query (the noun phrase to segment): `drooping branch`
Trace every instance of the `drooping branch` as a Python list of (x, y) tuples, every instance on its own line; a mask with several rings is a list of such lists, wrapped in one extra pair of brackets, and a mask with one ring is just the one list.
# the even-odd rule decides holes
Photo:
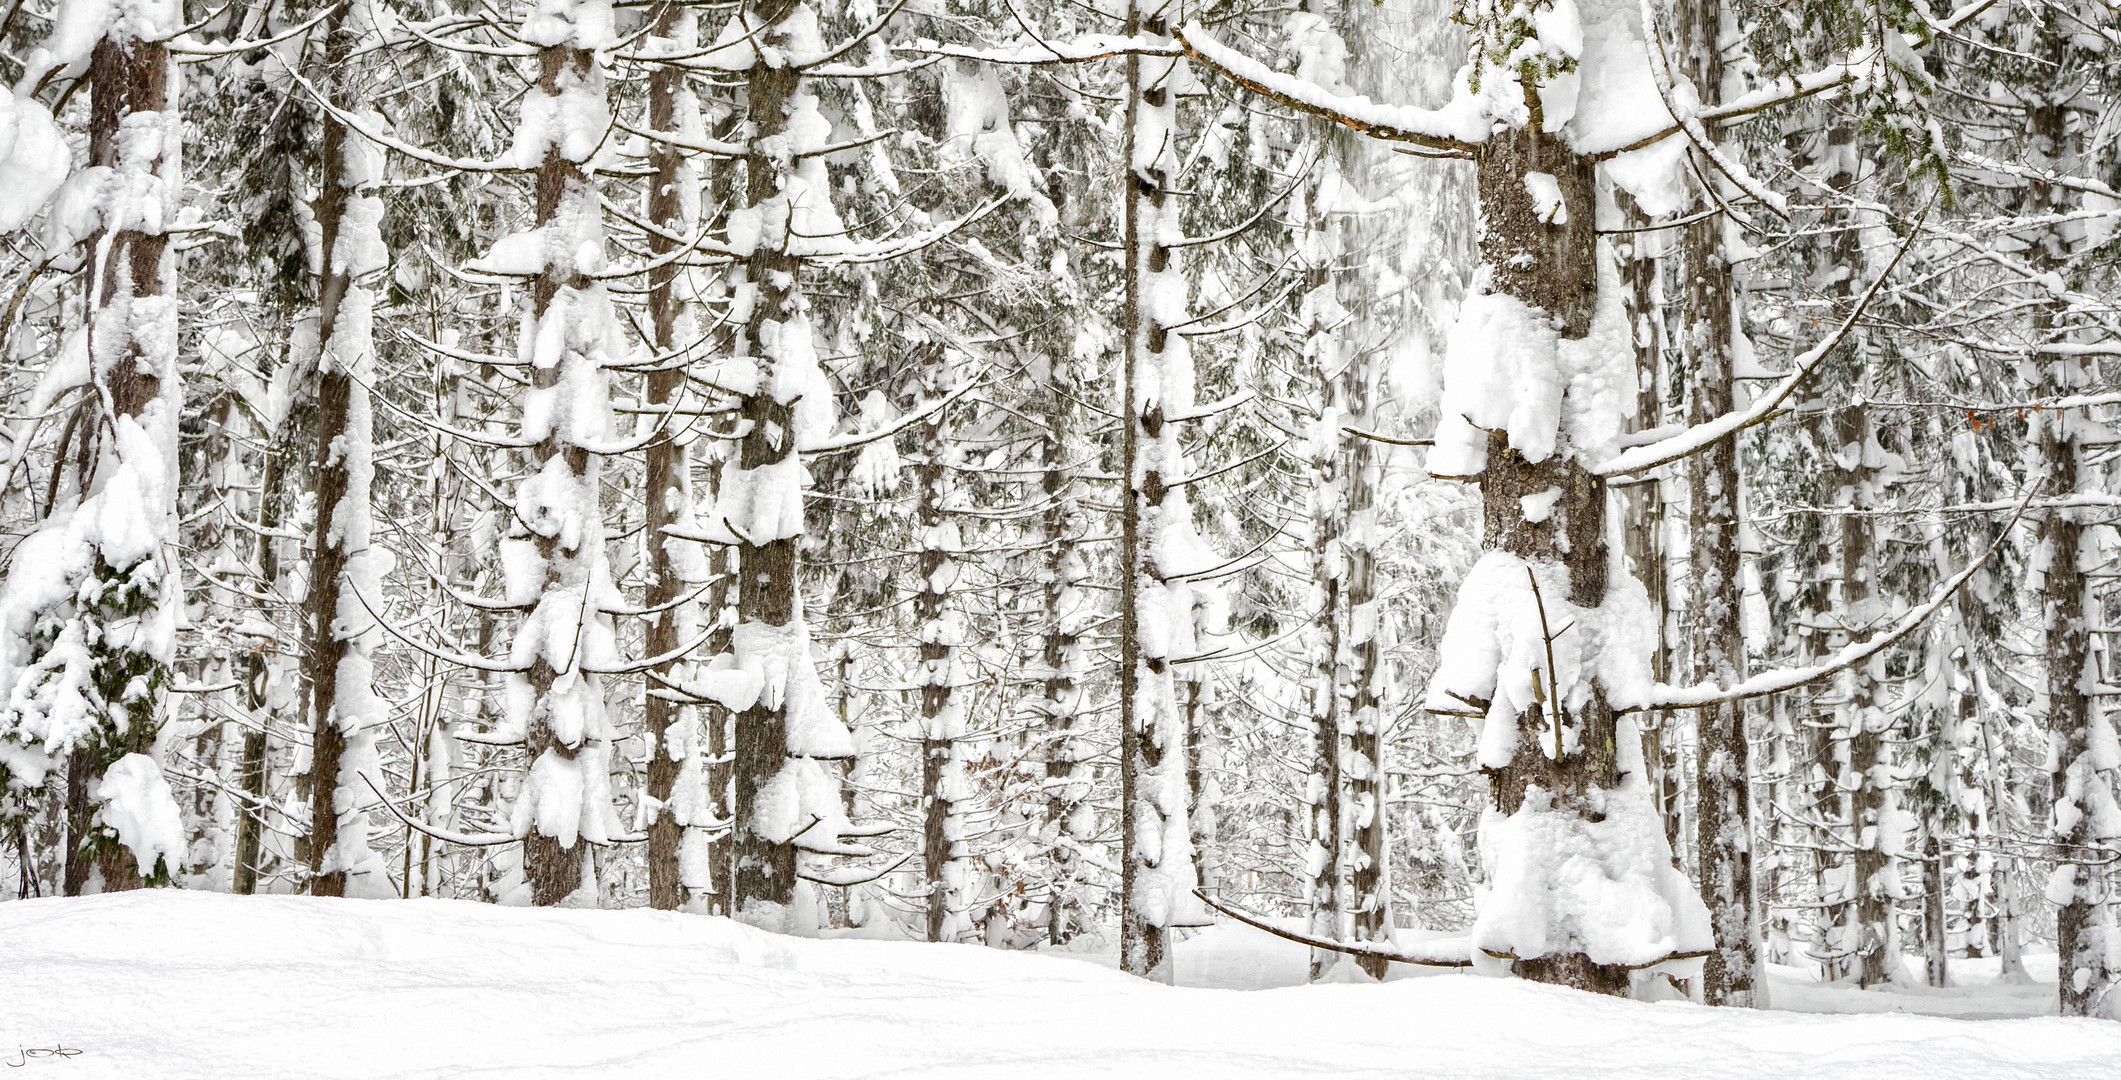
[(1726, 689), (1707, 682), (1689, 687), (1656, 684), (1645, 702), (1619, 711), (1630, 712), (1659, 709), (1700, 708), (1786, 692), (1834, 675), (1868, 661), (1921, 626), (2003, 548), (2012, 528), (2034, 501), (2037, 484), (2029, 490), (1995, 540), (1984, 553), (1939, 587), (1925, 603), (1909, 612), (1887, 632), (1860, 642), (1853, 642), (1820, 663), (1802, 668), (1787, 668), (1761, 673)]
[(1319, 117), (1381, 140), (1406, 143), (1468, 157), (1487, 135), (1476, 103), (1458, 98), (1441, 110), (1376, 103), (1367, 97), (1336, 94), (1307, 80), (1279, 72), (1216, 41), (1196, 19), (1172, 33), (1188, 56), (1251, 91), (1306, 115)]
[(1828, 337), (1797, 358), (1792, 370), (1770, 391), (1747, 408), (1686, 429), (1667, 438), (1629, 449), (1590, 470), (1596, 475), (1604, 477), (1641, 472), (1688, 457), (1715, 443), (1772, 418), (1782, 404), (1804, 385), (1827, 356), (1851, 333), (1904, 257), (1922, 234), (1922, 226), (1937, 198), (1935, 193), (1886, 267), (1859, 298), (1846, 317)]

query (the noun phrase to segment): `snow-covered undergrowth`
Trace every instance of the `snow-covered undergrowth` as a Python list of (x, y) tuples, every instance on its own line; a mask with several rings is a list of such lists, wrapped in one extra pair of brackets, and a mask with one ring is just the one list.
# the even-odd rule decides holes
[[(0, 1058), (62, 1044), (79, 1055), (27, 1059), (23, 1076), (152, 1078), (644, 1077), (903, 1078), (1130, 1077), (1726, 1077), (1947, 1078), (2121, 1077), (2121, 1024), (2051, 1018), (1975, 1021), (1899, 1015), (1833, 1016), (1629, 1002), (1460, 973), (1396, 978), (1384, 985), (1328, 985), (1247, 991), (1154, 986), (1081, 960), (952, 945), (776, 937), (720, 919), (656, 912), (515, 909), (452, 901), (402, 902), (235, 896), (168, 890), (0, 905)], [(1179, 975), (1227, 985), (1277, 981), (1284, 957), (1227, 927), (1179, 944)]]

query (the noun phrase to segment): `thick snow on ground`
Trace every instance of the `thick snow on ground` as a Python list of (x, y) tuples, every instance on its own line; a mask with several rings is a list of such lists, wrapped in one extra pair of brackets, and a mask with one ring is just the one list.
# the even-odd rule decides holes
[[(1683, 1003), (1644, 1004), (1455, 973), (1385, 983), (1250, 990), (1156, 987), (1081, 960), (954, 945), (780, 938), (718, 919), (644, 911), (533, 910), (444, 901), (376, 901), (234, 896), (164, 890), (89, 898), (0, 903), (0, 1059), (71, 1077), (179, 1078), (616, 1077), (1185, 1077), (1688, 1077), (1983, 1078), (2121, 1078), (2121, 1024), (2048, 1018), (1985, 1021), (1714, 1010)], [(1209, 964), (1225, 978), (1275, 979), (1283, 956), (1253, 948), (1250, 960)], [(1180, 945), (1208, 958), (1222, 930)], [(62, 1059), (19, 1055), (60, 1045), (80, 1053)]]

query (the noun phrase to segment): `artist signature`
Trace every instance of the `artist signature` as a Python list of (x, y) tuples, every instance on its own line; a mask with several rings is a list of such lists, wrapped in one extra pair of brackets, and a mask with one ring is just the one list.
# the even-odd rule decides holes
[(8, 1067), (17, 1068), (25, 1066), (29, 1060), (44, 1058), (52, 1058), (69, 1059), (83, 1054), (81, 1049), (65, 1047), (61, 1044), (50, 1048), (18, 1048), (18, 1059), (4, 1062)]

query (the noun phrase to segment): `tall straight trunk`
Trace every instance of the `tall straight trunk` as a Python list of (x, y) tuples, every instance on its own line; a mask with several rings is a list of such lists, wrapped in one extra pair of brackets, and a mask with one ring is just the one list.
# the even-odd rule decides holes
[(533, 904), (595, 903), (585, 876), (591, 845), (609, 837), (609, 732), (600, 666), (613, 662), (615, 651), (606, 608), (611, 587), (606, 561), (599, 443), (611, 437), (606, 367), (620, 346), (609, 295), (594, 275), (604, 269), (602, 210), (591, 163), (595, 149), (609, 135), (602, 108), (605, 78), (595, 51), (609, 46), (608, 29), (593, 18), (560, 18), (543, 9), (525, 21), (524, 35), (539, 42), (537, 80), (524, 99), (525, 130), (511, 151), (519, 165), (536, 167), (535, 220), (541, 261), (530, 288), (533, 332), (521, 339), (529, 380), (522, 420), (534, 470), (517, 489), (510, 540), (528, 557), (511, 561), (510, 594), (532, 598), (533, 608), (519, 629), (511, 657), (525, 670), (508, 678), (509, 727), (521, 732), (531, 764), (512, 817), (523, 838), (523, 873)]
[[(263, 649), (250, 651), (243, 659), (239, 706), (248, 717), (236, 769), (236, 785), (241, 792), (231, 889), (238, 895), (252, 895), (268, 861), (262, 844), (272, 785), (272, 758), (276, 741), (284, 745), (284, 731), (293, 718), (283, 715), (289, 707), (283, 681), (296, 676), (273, 654)], [(301, 476), (301, 470), (290, 471), (316, 411), (301, 397), (292, 403), (262, 468), (257, 515), (259, 527), (253, 549), (258, 581), (277, 591), (286, 588), (282, 578), (282, 541), (277, 537), (298, 484), (289, 479)], [(297, 838), (297, 854), (306, 869), (308, 838)]]
[(215, 643), (195, 663), (193, 683), (232, 686), (225, 710), (205, 709), (190, 738), (192, 759), (209, 782), (195, 782), (185, 809), (187, 838), (192, 840), (181, 872), (191, 879), (208, 879), (231, 853), (233, 836), (225, 834), (220, 821), (233, 822), (241, 801), (224, 786), (235, 772), (224, 763), (233, 757), (227, 731), (245, 725), (225, 717), (242, 714), (240, 681), (235, 677), (241, 653), (274, 646), (270, 639), (260, 641), (240, 632), (247, 608), (255, 605), (239, 585), (222, 577), (240, 574), (244, 564), (238, 537), (247, 533), (232, 526), (246, 509), (244, 496), (249, 476), (238, 453), (236, 392), (224, 389), (206, 409), (204, 445), (201, 452), (205, 510), (191, 542), (205, 568), (199, 598), (206, 610), (206, 639)]
[[(1838, 936), (1829, 951), (1854, 957), (1858, 986), (1874, 986), (1892, 979), (1898, 962), (1890, 879), (1899, 870), (1884, 848), (1890, 784), (1887, 737), (1891, 719), (1880, 705), (1881, 659), (1846, 670), (1837, 682), (1838, 739), (1845, 746), (1847, 808), (1842, 843), (1853, 848), (1840, 886), (1843, 905), (1835, 922)], [(1880, 463), (1873, 418), (1862, 404), (1839, 408), (1832, 421), (1832, 442), (1849, 511), (1839, 521), (1840, 620), (1849, 642), (1865, 641), (1874, 633), (1886, 600), (1879, 595), (1877, 542), (1871, 511), (1878, 509)], [(1853, 211), (1840, 211), (1830, 250), (1834, 299), (1844, 307), (1853, 303), (1865, 272), (1860, 233)], [(1842, 196), (1853, 196), (1862, 171), (1859, 132), (1854, 121), (1841, 121), (1828, 131), (1827, 185)], [(1853, 385), (1867, 384), (1868, 341), (1860, 331), (1844, 350)]]
[[(2115, 763), (2107, 760), (2115, 739), (2112, 726), (2091, 695), (2100, 680), (2088, 620), (2090, 581), (2085, 572), (2100, 559), (2099, 546), (2079, 511), (2050, 509), (2038, 527), (2044, 573), (2040, 595), (2044, 638), (2046, 722), (2050, 752), (2051, 835), (2057, 862), (2046, 895), (2055, 906), (2059, 1012), (2064, 1016), (2121, 1015), (2121, 1007), (2107, 1000), (2116, 979), (2107, 855), (2116, 839)], [(2044, 494), (2065, 499), (2082, 491), (2098, 472), (2084, 460), (2086, 434), (2099, 431), (2082, 409), (2036, 412), (2034, 430), (2045, 475)], [(2039, 94), (2030, 113), (2034, 160), (2065, 175), (2081, 167), (2082, 153), (2068, 118), (2069, 101), (2061, 95)], [(2089, 357), (2046, 356), (2040, 364), (2035, 396), (2047, 399), (2082, 393), (2096, 383)], [(2069, 254), (2070, 240), (2052, 226), (2035, 239), (2030, 256), (2034, 266), (2060, 278)], [(2055, 302), (2034, 309), (2030, 338), (2043, 346), (2067, 333)], [(2032, 198), (2038, 213), (2067, 214), (2075, 200), (2067, 189), (2040, 184)], [(2048, 15), (2045, 45), (2059, 68), (2066, 38)]]
[[(1126, 61), (1123, 206), (1125, 261), (1122, 376), (1122, 457), (1127, 471), (1121, 501), (1120, 677), (1122, 864), (1120, 935), (1122, 970), (1156, 981), (1174, 981), (1168, 930), (1202, 919), (1186, 812), (1185, 733), (1174, 687), (1174, 649), (1190, 641), (1193, 614), (1179, 557), (1192, 533), (1191, 511), (1181, 491), (1168, 486), (1179, 463), (1176, 423), (1193, 402), (1189, 345), (1171, 329), (1186, 318), (1184, 285), (1173, 244), (1181, 238), (1178, 195), (1171, 185), (1179, 164), (1177, 94), (1186, 80), (1183, 60), (1130, 53)], [(1133, 0), (1126, 24), (1129, 34), (1169, 44), (1173, 0)]]
[[(1879, 704), (1877, 680), (1870, 665), (1860, 665), (1846, 674), (1843, 730), (1848, 746), (1848, 780), (1851, 790), (1848, 839), (1855, 845), (1851, 861), (1855, 934), (1843, 947), (1854, 947), (1859, 958), (1858, 985), (1867, 987), (1890, 980), (1897, 962), (1891, 897), (1886, 876), (1894, 864), (1882, 846), (1887, 806), (1885, 742), (1889, 720)], [(1850, 641), (1863, 641), (1871, 637), (1870, 617), (1877, 609), (1875, 578), (1877, 557), (1872, 523), (1866, 511), (1875, 509), (1873, 470), (1867, 463), (1865, 449), (1875, 439), (1867, 408), (1857, 404), (1840, 410), (1835, 424), (1844, 457), (1855, 463), (1844, 472), (1844, 487), (1852, 492), (1852, 512), (1841, 519), (1841, 603), (1851, 626)]]
[(1962, 588), (1955, 600), (1956, 648), (1950, 658), (1954, 712), (1951, 746), (1956, 768), (1955, 784), (1964, 816), (1959, 833), (1972, 849), (1957, 856), (1956, 890), (1947, 885), (1947, 896), (1954, 891), (1965, 897), (1961, 919), (1964, 950), (1970, 958), (1991, 954), (1990, 925), (1995, 916), (1995, 879), (2003, 873), (2003, 862), (1993, 851), (1997, 848), (1995, 816), (1999, 809), (1991, 802), (1982, 778), (1986, 772), (1986, 740), (1969, 630), (1971, 607), (1975, 600), (1970, 589)]
[[(1806, 718), (1810, 763), (1810, 815), (1817, 830), (1813, 852), (1818, 904), (1818, 958), (1827, 982), (1860, 975), (1863, 927), (1858, 898), (1863, 877), (1856, 855), (1861, 780), (1853, 765), (1857, 752), (1856, 728), (1867, 726), (1867, 717), (1852, 704), (1868, 684), (1867, 671), (1845, 673), (1833, 686), (1814, 695), (1814, 715)], [(1860, 617), (1849, 590), (1851, 579), (1858, 594), (1867, 594), (1869, 522), (1858, 512), (1843, 514), (1816, 554), (1824, 564), (1831, 557), (1831, 573), (1823, 575), (1810, 597), (1807, 614), (1846, 629)], [(1857, 511), (1862, 489), (1863, 422), (1860, 417), (1814, 413), (1806, 417), (1806, 433), (1813, 446), (1829, 459), (1829, 490), (1845, 510)], [(1861, 273), (1859, 233), (1848, 225), (1843, 211), (1824, 255), (1819, 272), (1831, 281), (1830, 294), (1843, 303), (1853, 296)], [(1860, 156), (1855, 123), (1842, 120), (1828, 129), (1822, 161), (1828, 190), (1850, 196), (1858, 179)], [(1830, 652), (1839, 635), (1821, 624), (1805, 638), (1807, 660)], [(1861, 379), (1861, 349), (1853, 343), (1844, 345), (1836, 360), (1848, 380)], [(1846, 458), (1852, 420), (1858, 431), (1854, 460)], [(1840, 582), (1838, 609), (1826, 578)]]
[[(1348, 532), (1344, 535), (1346, 626), (1343, 648), (1347, 659), (1345, 720), (1346, 756), (1343, 774), (1348, 790), (1351, 919), (1353, 940), (1389, 943), (1392, 931), (1390, 881), (1388, 873), (1388, 801), (1385, 786), (1385, 713), (1375, 531), (1378, 523), (1377, 488), (1383, 465), (1372, 441), (1356, 436), (1342, 437)], [(1343, 376), (1344, 398), (1350, 423), (1371, 427), (1371, 353), (1353, 357)], [(1373, 979), (1382, 979), (1389, 961), (1361, 955), (1354, 962)]]
[[(1477, 156), (1479, 196), (1488, 225), (1480, 243), (1483, 262), (1494, 270), (1492, 287), (1554, 318), (1566, 340), (1589, 335), (1596, 297), (1596, 253), (1592, 230), (1593, 163), (1559, 138), (1542, 132), (1536, 110), (1531, 124), (1491, 135)], [(1505, 551), (1533, 565), (1560, 569), (1568, 584), (1567, 602), (1579, 608), (1596, 609), (1607, 599), (1606, 486), (1578, 459), (1560, 451), (1536, 463), (1511, 446), (1506, 435), (1490, 434), (1485, 470), (1480, 474), (1485, 550)], [(1553, 809), (1575, 817), (1595, 814), (1606, 790), (1620, 784), (1616, 718), (1603, 686), (1594, 683), (1591, 696), (1577, 710), (1549, 700), (1518, 716), (1516, 745), (1507, 764), (1486, 769), (1491, 810), (1507, 817), (1520, 812), (1532, 788), (1553, 799)], [(1597, 961), (1577, 950), (1512, 961), (1517, 976), (1607, 994), (1624, 994), (1629, 986), (1625, 967)], [(1543, 221), (1523, 178), (1533, 172), (1553, 176), (1568, 216), (1561, 222)], [(1549, 727), (1577, 730), (1577, 752), (1550, 755), (1541, 747), (1552, 739)], [(1559, 489), (1559, 496), (1544, 520), (1528, 520), (1524, 500)]]
[[(1812, 699), (1793, 718), (1802, 733), (1802, 778), (1800, 796), (1811, 834), (1804, 838), (1810, 848), (1813, 892), (1818, 904), (1814, 922), (1816, 955), (1826, 982), (1838, 981), (1850, 975), (1850, 954), (1839, 945), (1843, 930), (1853, 916), (1847, 884), (1851, 854), (1845, 848), (1843, 823), (1849, 820), (1848, 788), (1844, 778), (1846, 742), (1837, 737), (1837, 723), (1831, 709)], [(1824, 564), (1831, 551), (1803, 553), (1820, 560), (1803, 566), (1809, 578), (1800, 588), (1804, 594), (1803, 615), (1814, 618), (1827, 618), (1831, 610), (1831, 589)], [(1800, 662), (1815, 663), (1831, 651), (1825, 626), (1813, 627), (1800, 639)], [(1824, 417), (1813, 413), (1804, 420), (1813, 445), (1824, 449), (1828, 444)]]
[[(2069, 510), (2052, 511), (2039, 528), (2047, 562), (2042, 596), (2048, 732), (2054, 755), (2051, 775), (2052, 831), (2058, 862), (2048, 894), (2056, 904), (2056, 943), (2060, 966), (2059, 1007), (2062, 1015), (2092, 1016), (2114, 979), (2109, 939), (2111, 931), (2101, 853), (2109, 840), (2100, 812), (2111, 815), (2115, 806), (2109, 771), (2098, 763), (2098, 741), (2112, 742), (2111, 726), (2095, 712), (2088, 689), (2097, 681), (2086, 625), (2087, 580), (2083, 568), (2094, 556), (2085, 527)], [(2038, 447), (2047, 469), (2047, 490), (2064, 496), (2078, 491), (2081, 469), (2073, 415), (2043, 419)], [(2079, 372), (2051, 370), (2078, 366), (2082, 361), (2053, 362), (2040, 390), (2050, 397), (2081, 391), (2085, 381)]]
[[(88, 563), (63, 569), (74, 589), (67, 633), (79, 633), (87, 666), (63, 694), (81, 694), (94, 726), (87, 734), (55, 733), (42, 744), (67, 747), (65, 894), (80, 895), (97, 877), (104, 892), (166, 881), (182, 851), (161, 852), (145, 867), (110, 827), (95, 822), (101, 780), (123, 762), (134, 772), (155, 774), (145, 800), (177, 810), (150, 752), (161, 718), (173, 644), (176, 567), (166, 564), (175, 545), (176, 431), (179, 394), (176, 348), (175, 265), (162, 224), (174, 221), (181, 170), (181, 125), (175, 122), (175, 81), (164, 44), (135, 35), (156, 33), (151, 15), (115, 19), (90, 53), (89, 163), (112, 173), (108, 188), (122, 205), (104, 207), (105, 218), (127, 226), (88, 237), (88, 329), (92, 392), (82, 431), (72, 514), (136, 516), (137, 535), (123, 528), (92, 533)], [(26, 717), (0, 715), (0, 736)], [(66, 519), (56, 509), (42, 531), (65, 527)], [(36, 560), (25, 541), (15, 558)], [(35, 670), (21, 673), (25, 680), (52, 678)], [(16, 699), (36, 687), (13, 686)]]
[[(706, 730), (705, 809), (715, 829), (704, 844), (709, 890), (706, 909), (709, 914), (734, 915), (734, 780), (734, 711), (716, 700), (699, 705)], [(708, 628), (702, 656), (718, 656), (730, 652), (736, 620), (734, 577), (737, 553), (728, 545), (711, 545), (706, 553), (708, 587), (703, 615)], [(735, 451), (729, 438), (735, 430), (732, 418), (710, 422), (711, 437), (702, 456), (708, 466), (705, 504), (712, 506), (720, 499), (722, 466)], [(708, 163), (708, 200), (716, 207), (729, 207), (738, 195), (739, 161), (723, 158)], [(735, 339), (735, 329), (722, 322), (713, 332), (710, 355), (727, 355)], [(734, 136), (745, 119), (743, 113), (732, 109), (715, 135), (725, 140)]]
[[(963, 706), (954, 693), (961, 676), (953, 659), (958, 636), (950, 592), (955, 576), (956, 529), (946, 513), (950, 500), (949, 439), (944, 410), (936, 412), (920, 426), (921, 459), (917, 469), (916, 518), (922, 545), (917, 564), (921, 580), (915, 595), (915, 618), (920, 622), (916, 683), (921, 689), (922, 739), (923, 873), (926, 895), (926, 937), (930, 942), (955, 940), (965, 932), (966, 870), (960, 845), (963, 821), (959, 803), (964, 797)], [(946, 348), (931, 344), (924, 372), (924, 395), (932, 401), (952, 390)]]
[[(1661, 427), (1664, 411), (1664, 340), (1661, 250), (1668, 232), (1649, 228), (1653, 223), (1627, 191), (1616, 188), (1615, 199), (1624, 220), (1632, 229), (1618, 249), (1625, 303), (1635, 357), (1636, 391), (1631, 430), (1643, 431)], [(1636, 579), (1643, 583), (1657, 627), (1657, 645), (1651, 659), (1652, 678), (1668, 683), (1672, 675), (1667, 637), (1671, 613), (1665, 545), (1666, 507), (1663, 479), (1649, 478), (1627, 485), (1623, 490), (1623, 555)], [(1679, 739), (1673, 712), (1650, 713), (1643, 724), (1645, 761), (1654, 778), (1655, 794), (1669, 844), (1676, 855), (1682, 849), (1683, 803)]]
[[(303, 652), (304, 682), (309, 686), (312, 746), (310, 777), (311, 823), (307, 849), (310, 892), (319, 896), (345, 896), (350, 872), (381, 874), (381, 866), (367, 846), (367, 816), (355, 808), (369, 797), (357, 772), (373, 765), (373, 736), (367, 729), (378, 720), (369, 682), (375, 626), (366, 609), (381, 597), (359, 597), (370, 539), (370, 488), (373, 474), (368, 385), (373, 379), (370, 291), (359, 284), (360, 275), (381, 268), (380, 203), (366, 188), (377, 180), (366, 147), (350, 144), (350, 133), (334, 113), (324, 114), (318, 194), (312, 208), (320, 235), (317, 243), (315, 516)], [(359, 90), (346, 66), (359, 35), (347, 25), (348, 9), (339, 7), (327, 17), (318, 80), (327, 87), (336, 110), (356, 109)]]
[(1923, 856), (1923, 936), (1925, 979), (1927, 985), (1940, 988), (1949, 986), (1949, 936), (1947, 908), (1945, 862), (1940, 835), (1943, 825), (1939, 815), (1926, 817)]
[[(1711, 917), (1716, 946), (1704, 962), (1703, 995), (1708, 1004), (1752, 1007), (1759, 1004), (1758, 935), (1752, 866), (1751, 775), (1744, 703), (1719, 702), (1697, 712), (1696, 823), (1701, 895)], [(1729, 688), (1745, 678), (1746, 659), (1741, 614), (1738, 441), (1715, 440), (1691, 459), (1688, 470), (1693, 678)], [(1735, 411), (1733, 358), (1735, 282), (1724, 240), (1729, 223), (1719, 214), (1686, 225), (1683, 238), (1685, 331), (1680, 340), (1688, 376), (1689, 424), (1704, 424)], [(1721, 56), (1722, 6), (1720, 0), (1689, 0), (1679, 8), (1685, 73), (1707, 102), (1717, 101), (1724, 74)], [(1700, 175), (1716, 175), (1704, 162)]]
[[(733, 717), (733, 807), (737, 818), (731, 840), (732, 876), (731, 913), (741, 916), (748, 905), (759, 903), (785, 908), (794, 901), (797, 855), (793, 844), (762, 831), (751, 819), (761, 793), (785, 768), (788, 755), (788, 718), (785, 710), (761, 699)], [(792, 536), (738, 544), (736, 560), (736, 608), (739, 621), (783, 628), (798, 618), (797, 537)], [(777, 166), (768, 154), (768, 140), (781, 135), (787, 124), (787, 104), (796, 92), (799, 75), (794, 69), (757, 64), (748, 71), (747, 98), (755, 152), (746, 160), (747, 203), (754, 208), (780, 195)], [(738, 441), (736, 467), (740, 473), (776, 468), (793, 456), (794, 407), (768, 393), (752, 393), (742, 398), (738, 412), (745, 434)], [(744, 346), (756, 349), (766, 324), (784, 322), (792, 312), (799, 261), (786, 251), (762, 245), (749, 258), (744, 286), (754, 291), (752, 316), (742, 335)], [(785, 17), (793, 4), (753, 3), (753, 11), (762, 17), (773, 11)], [(760, 36), (769, 42), (786, 35), (771, 25)]]
[(1085, 525), (1079, 503), (1080, 488), (1069, 461), (1072, 403), (1062, 390), (1070, 387), (1066, 356), (1056, 356), (1048, 376), (1047, 409), (1040, 444), (1041, 492), (1045, 501), (1040, 525), (1043, 548), (1041, 657), (1044, 676), (1037, 708), (1042, 715), (1049, 747), (1045, 764), (1047, 804), (1048, 858), (1052, 879), (1047, 913), (1049, 942), (1065, 944), (1085, 925), (1085, 914), (1074, 889), (1081, 876), (1081, 846), (1094, 840), (1086, 746), (1076, 732), (1080, 712), (1085, 659), (1080, 630), (1091, 609), (1080, 587), (1087, 572), (1076, 546)]
[(1219, 787), (1215, 776), (1220, 766), (1221, 741), (1212, 685), (1202, 662), (1177, 666), (1177, 683), (1182, 684), (1187, 788), (1187, 819), (1195, 880), (1202, 889), (1212, 892), (1218, 888), (1221, 869), (1218, 830)]
[[(1328, 164), (1305, 187), (1302, 256), (1305, 260), (1305, 348), (1319, 406), (1312, 434), (1308, 467), (1311, 580), (1308, 672), (1310, 771), (1305, 793), (1309, 837), (1305, 886), (1312, 936), (1335, 941), (1349, 938), (1347, 881), (1350, 828), (1344, 767), (1347, 744), (1342, 732), (1344, 572), (1342, 537), (1345, 495), (1343, 451), (1343, 367), (1347, 362), (1339, 346), (1343, 312), (1335, 289), (1334, 268), (1338, 255), (1334, 225), (1318, 198), (1329, 189)], [(1347, 954), (1315, 947), (1310, 953), (1309, 978), (1315, 981), (1327, 976)], [(1332, 139), (1332, 125), (1314, 120), (1315, 138)]]
[(230, 891), (236, 895), (250, 895), (255, 893), (260, 867), (263, 820), (267, 807), (266, 798), (268, 775), (268, 734), (263, 728), (246, 727), (236, 772), (236, 783), (241, 793)]
[[(681, 661), (675, 656), (697, 617), (691, 606), (680, 602), (689, 588), (671, 545), (688, 542), (669, 537), (668, 531), (690, 517), (689, 447), (676, 436), (683, 423), (673, 418), (646, 451), (644, 496), (648, 579), (643, 598), (650, 611), (644, 650), (652, 657), (671, 657), (652, 670), (642, 708), (650, 748), (646, 771), (646, 798), (653, 809), (648, 828), (649, 907), (674, 911), (684, 900), (680, 853), (684, 826), (671, 802), (694, 745), (691, 731), (673, 726), (690, 722), (690, 710), (657, 691), (671, 682)], [(651, 271), (647, 303), (658, 364), (645, 379), (645, 401), (649, 409), (674, 408), (686, 383), (687, 366), (680, 358), (679, 322), (684, 302), (674, 293), (679, 269), (673, 264)], [(661, 231), (648, 233), (648, 250), (658, 258), (675, 250), (687, 229), (680, 186), (695, 182), (676, 144), (654, 141), (648, 156), (654, 170), (647, 196), (647, 217)], [(673, 65), (660, 65), (649, 75), (648, 129), (676, 133), (697, 124), (697, 107), (684, 85), (684, 71)], [(672, 2), (658, 8), (651, 34), (676, 49), (695, 44), (694, 13)]]
[(762, 690), (735, 712), (731, 751), (733, 801), (731, 909), (735, 916), (773, 929), (806, 930), (815, 913), (798, 902), (813, 894), (798, 884), (799, 850), (835, 851), (845, 816), (836, 768), (828, 776), (821, 763), (853, 756), (853, 742), (826, 702), (800, 595), (799, 554), (804, 523), (799, 440), (823, 437), (834, 419), (829, 384), (820, 368), (802, 289), (803, 250), (842, 236), (820, 150), (829, 138), (830, 125), (791, 59), (791, 50), (822, 48), (815, 40), (797, 41), (796, 34), (815, 32), (815, 14), (799, 1), (752, 0), (747, 9), (755, 33), (736, 47), (751, 57), (745, 72), (748, 115), (744, 220), (751, 228), (740, 231), (733, 211), (728, 232), (751, 245), (750, 255), (730, 268), (731, 295), (751, 301), (726, 361), (751, 383), (736, 403), (742, 436), (723, 470), (716, 515), (736, 543), (736, 620), (729, 643), (734, 667), (764, 676)]

